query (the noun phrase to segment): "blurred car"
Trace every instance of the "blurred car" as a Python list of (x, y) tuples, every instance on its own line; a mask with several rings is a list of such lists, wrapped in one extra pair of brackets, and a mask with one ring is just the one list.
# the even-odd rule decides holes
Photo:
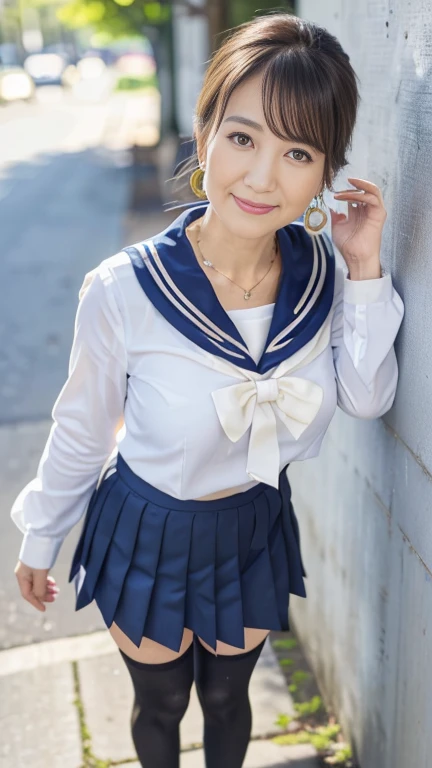
[(154, 58), (150, 54), (139, 52), (128, 52), (118, 56), (116, 63), (116, 70), (122, 75), (145, 77), (149, 78), (155, 75), (156, 71), (156, 63)]
[(21, 63), (21, 59), (20, 52), (16, 43), (4, 42), (0, 44), (0, 63), (4, 65), (15, 66), (20, 66), (22, 62)]
[(90, 80), (100, 78), (104, 73), (106, 69), (106, 65), (102, 57), (94, 55), (86, 55), (77, 63), (77, 70), (81, 80)]
[(42, 53), (32, 54), (27, 57), (24, 62), (24, 67), (26, 71), (31, 77), (36, 86), (49, 85), (69, 85), (74, 79), (75, 66), (70, 64), (68, 60), (65, 56), (58, 53), (48, 52), (40, 52)]
[(18, 100), (29, 100), (34, 97), (35, 87), (32, 79), (26, 71), (21, 67), (17, 65), (16, 66), (4, 65), (0, 63), (0, 103), (10, 102)]
[(80, 58), (81, 61), (87, 58), (93, 58), (95, 57), (102, 60), (107, 67), (111, 66), (115, 61), (117, 57), (112, 51), (107, 48), (102, 48), (92, 47), (83, 52)]

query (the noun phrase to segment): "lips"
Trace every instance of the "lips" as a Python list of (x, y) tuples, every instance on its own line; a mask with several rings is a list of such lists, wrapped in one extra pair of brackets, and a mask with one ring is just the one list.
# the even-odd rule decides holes
[(273, 206), (262, 204), (256, 203), (252, 201), (241, 198), (237, 196), (233, 195), (234, 200), (241, 209), (247, 212), (257, 214), (263, 214), (271, 212), (277, 206)]

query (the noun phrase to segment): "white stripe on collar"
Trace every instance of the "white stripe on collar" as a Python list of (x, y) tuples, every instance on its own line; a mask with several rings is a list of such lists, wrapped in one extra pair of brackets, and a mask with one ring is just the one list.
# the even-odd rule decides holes
[[(191, 302), (187, 298), (178, 288), (173, 281), (163, 265), (155, 247), (153, 241), (149, 240), (135, 245), (142, 257), (145, 261), (150, 273), (157, 284), (164, 294), (179, 311), (183, 314), (206, 334), (208, 338), (226, 353), (236, 357), (242, 357), (216, 343), (218, 341), (223, 343), (224, 340), (228, 341), (249, 356), (249, 349), (218, 327)], [(189, 312), (184, 308), (168, 290), (153, 266), (143, 246), (147, 245), (151, 252), (155, 262), (163, 278), (176, 295), (191, 311)], [(192, 313), (193, 313), (204, 322), (202, 324)]]
[(273, 339), (265, 351), (265, 354), (279, 350), (290, 343), (294, 339), (291, 338), (285, 341), (281, 341), (289, 333), (300, 323), (301, 323), (312, 308), (316, 302), (322, 290), (324, 284), (327, 268), (325, 251), (322, 244), (321, 236), (314, 236), (312, 241), (314, 253), (314, 261), (312, 273), (306, 290), (295, 311), (296, 312), (306, 298), (318, 271), (318, 264), (317, 241), (319, 247), (321, 258), (321, 273), (316, 287), (309, 301), (301, 314), (281, 332)]

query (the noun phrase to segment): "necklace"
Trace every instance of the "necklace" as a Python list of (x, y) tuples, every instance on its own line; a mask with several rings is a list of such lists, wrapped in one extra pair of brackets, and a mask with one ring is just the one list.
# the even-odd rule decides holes
[(273, 257), (270, 262), (270, 266), (262, 278), (254, 285), (250, 289), (246, 289), (238, 284), (222, 272), (215, 267), (214, 264), (203, 256), (200, 246), (200, 239), (197, 239), (198, 250), (203, 262), (205, 266), (213, 269), (224, 277), (229, 280), (243, 291), (244, 296), (244, 300), (248, 300), (252, 297), (252, 292), (265, 278), (269, 273), (271, 269), (276, 258), (278, 242), (277, 241), (277, 235), (275, 234), (274, 242)]

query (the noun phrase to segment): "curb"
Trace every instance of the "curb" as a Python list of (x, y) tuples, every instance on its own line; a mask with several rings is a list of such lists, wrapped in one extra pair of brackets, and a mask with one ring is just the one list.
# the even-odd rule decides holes
[(58, 663), (76, 661), (81, 659), (110, 654), (116, 651), (117, 647), (110, 635), (105, 629), (93, 633), (72, 637), (55, 639), (41, 642), (26, 646), (20, 646), (0, 651), (0, 678), (9, 675)]

